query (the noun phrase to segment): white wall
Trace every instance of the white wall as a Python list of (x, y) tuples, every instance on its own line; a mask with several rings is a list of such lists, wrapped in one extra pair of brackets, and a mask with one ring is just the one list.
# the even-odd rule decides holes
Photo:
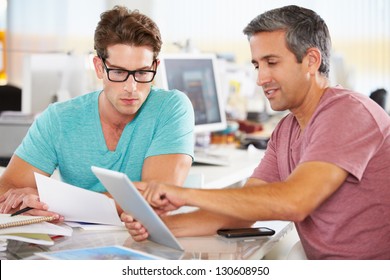
[(232, 52), (240, 63), (248, 62), (250, 58), (249, 47), (242, 31), (249, 21), (259, 14), (270, 9), (291, 4), (297, 4), (314, 10), (322, 16), (327, 23), (332, 37), (334, 51), (339, 61), (343, 58), (347, 72), (338, 80), (345, 85), (367, 94), (379, 87), (386, 87), (390, 92), (390, 1), (382, 0), (328, 0), (324, 1), (302, 0), (297, 1), (291, 0), (247, 0), (243, 1), (229, 0), (198, 0), (194, 1), (172, 0), (166, 0), (160, 1), (154, 0), (153, 16), (161, 28), (166, 50), (171, 51), (178, 50), (171, 43), (177, 41), (184, 42), (186, 38), (191, 38), (194, 45), (203, 51)]
[(110, 0), (8, 0), (9, 58), (9, 79), (20, 83), (20, 56), (27, 52), (58, 51), (67, 51), (84, 52), (93, 51), (93, 33), (101, 12), (117, 4), (123, 4), (132, 9), (137, 9), (153, 18), (160, 27), (164, 42), (163, 51), (168, 52), (179, 51), (174, 42), (184, 43), (190, 38), (194, 46), (204, 52), (232, 53), (239, 63), (247, 63), (250, 59), (249, 47), (242, 30), (251, 19), (266, 10), (289, 4), (297, 4), (313, 9), (323, 17), (328, 24), (333, 40), (334, 52), (344, 60), (347, 74), (343, 79), (345, 84), (367, 94), (379, 87), (384, 87), (390, 90), (390, 1), (384, 0), (330, 0), (324, 1), (302, 0), (298, 1), (286, 0), (247, 0), (243, 1), (229, 0), (124, 0), (120, 1)]
[(7, 35), (7, 40), (8, 74), (9, 82), (21, 86), (22, 80), (22, 74), (23, 56), (27, 54), (50, 52), (48, 53), (65, 52), (87, 53), (93, 50), (93, 34), (101, 12), (106, 9), (106, 4), (104, 0), (36, 0), (32, 1), (22, 0), (8, 0)]

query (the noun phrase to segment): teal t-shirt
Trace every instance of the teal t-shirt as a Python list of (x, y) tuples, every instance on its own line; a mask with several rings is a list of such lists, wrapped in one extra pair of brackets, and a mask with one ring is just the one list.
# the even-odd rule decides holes
[(103, 134), (98, 111), (98, 99), (100, 91), (93, 92), (67, 101), (50, 105), (34, 122), (15, 154), (33, 166), (51, 175), (57, 167), (64, 182), (87, 189), (99, 192), (106, 191), (91, 170), (92, 165), (126, 173), (132, 181), (140, 181), (143, 163), (147, 157), (164, 154), (187, 154), (193, 157), (194, 141), (193, 131), (194, 127), (194, 112), (191, 102), (185, 94), (176, 90), (167, 91), (152, 87), (151, 92), (134, 119), (125, 127), (115, 151), (108, 150)]

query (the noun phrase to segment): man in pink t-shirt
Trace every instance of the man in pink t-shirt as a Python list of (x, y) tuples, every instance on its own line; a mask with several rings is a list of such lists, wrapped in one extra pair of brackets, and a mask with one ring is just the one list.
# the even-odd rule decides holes
[[(390, 203), (389, 186), (390, 147), (389, 136), (390, 132), (389, 117), (384, 110), (380, 110), (377, 105), (366, 97), (341, 88), (341, 87), (327, 88), (303, 133), (293, 114), (289, 114), (279, 123), (273, 134), (264, 158), (251, 176), (267, 182), (275, 182), (286, 181), (297, 166), (306, 162), (325, 162), (333, 164), (348, 172), (347, 178), (334, 193), (304, 219), (295, 223), (308, 259), (375, 258), (388, 259), (390, 255)], [(322, 185), (310, 185), (314, 190)]]
[[(277, 126), (270, 140), (263, 159), (243, 188), (218, 190), (189, 189), (154, 183), (137, 183), (138, 187), (149, 202), (160, 211), (167, 211), (185, 205), (197, 206), (201, 210), (185, 215), (175, 215), (164, 217), (165, 224), (178, 236), (214, 234), (218, 228), (248, 226), (259, 220), (287, 220), (295, 222), (305, 253), (309, 259), (390, 259), (390, 118), (383, 109), (367, 97), (340, 87), (331, 87), (328, 80), (331, 43), (328, 29), (322, 18), (311, 10), (292, 5), (265, 12), (251, 21), (244, 30), (249, 40), (253, 66), (258, 70), (257, 83), (262, 88), (274, 111), (291, 111)], [(138, 241), (146, 239), (149, 232), (139, 223), (128, 216), (123, 219), (133, 238)]]

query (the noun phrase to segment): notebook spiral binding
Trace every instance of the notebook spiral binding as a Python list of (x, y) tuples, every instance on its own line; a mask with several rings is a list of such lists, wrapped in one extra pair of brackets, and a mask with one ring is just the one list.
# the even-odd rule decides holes
[(50, 221), (54, 220), (54, 217), (50, 216), (44, 216), (40, 217), (23, 220), (21, 220), (9, 222), (2, 224), (0, 224), (0, 229), (2, 229), (12, 227), (27, 225), (31, 224), (38, 223), (46, 221)]

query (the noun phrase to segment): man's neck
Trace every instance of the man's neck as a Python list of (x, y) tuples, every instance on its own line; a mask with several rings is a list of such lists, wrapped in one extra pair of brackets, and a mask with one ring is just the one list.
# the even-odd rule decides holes
[(131, 122), (134, 117), (135, 116), (130, 116), (124, 115), (117, 111), (113, 106), (106, 98), (103, 93), (102, 95), (101, 93), (99, 100), (99, 113), (102, 124), (104, 124), (112, 129), (119, 130), (123, 130), (126, 125), (130, 122)]
[(306, 99), (303, 103), (299, 108), (295, 110), (291, 110), (291, 112), (295, 117), (300, 125), (301, 131), (303, 131), (311, 119), (311, 118), (318, 106), (323, 95), (329, 86), (329, 82), (327, 78), (323, 78), (318, 81), (310, 88), (309, 87), (309, 92)]

